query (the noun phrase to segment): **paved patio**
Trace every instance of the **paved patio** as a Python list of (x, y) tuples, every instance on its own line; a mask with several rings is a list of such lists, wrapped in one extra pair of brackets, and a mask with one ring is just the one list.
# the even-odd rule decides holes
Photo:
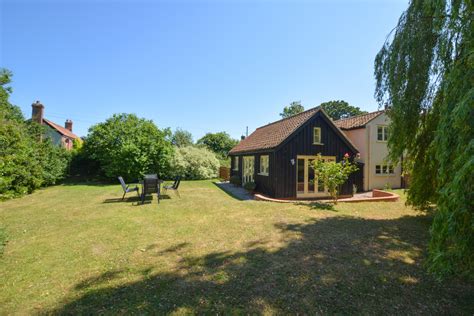
[(237, 186), (234, 185), (229, 182), (214, 182), (214, 184), (227, 193), (232, 196), (238, 199), (243, 201), (254, 200), (254, 196), (245, 189), (241, 187)]

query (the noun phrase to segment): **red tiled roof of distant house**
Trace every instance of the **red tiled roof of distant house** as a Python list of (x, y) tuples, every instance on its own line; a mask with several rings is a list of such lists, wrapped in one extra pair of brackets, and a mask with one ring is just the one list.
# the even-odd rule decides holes
[(359, 128), (363, 127), (369, 122), (377, 117), (383, 113), (384, 113), (383, 109), (382, 111), (378, 111), (360, 115), (355, 116), (343, 119), (337, 120), (334, 122), (336, 126), (343, 130), (347, 130)]
[(43, 122), (47, 124), (51, 127), (56, 130), (61, 134), (70, 138), (75, 139), (79, 139), (79, 136), (76, 135), (67, 129), (53, 122), (46, 119), (43, 119)]

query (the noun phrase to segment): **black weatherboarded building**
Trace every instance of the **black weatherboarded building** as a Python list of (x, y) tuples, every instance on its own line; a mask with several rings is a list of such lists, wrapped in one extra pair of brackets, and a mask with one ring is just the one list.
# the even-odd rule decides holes
[[(253, 180), (256, 184), (256, 190), (270, 197), (287, 199), (300, 198), (319, 198), (329, 196), (322, 183), (315, 178), (314, 170), (310, 166), (311, 161), (315, 159), (319, 152), (326, 161), (341, 161), (346, 153), (353, 157), (359, 152), (346, 136), (335, 125), (319, 106), (285, 119), (280, 120), (261, 127), (256, 130), (232, 149), (229, 154), (231, 158), (231, 176), (239, 176), (242, 180), (242, 184)], [(363, 188), (363, 165), (359, 165), (359, 170), (351, 175), (347, 182), (340, 189), (340, 195), (346, 196), (352, 194), (354, 183), (359, 188)]]

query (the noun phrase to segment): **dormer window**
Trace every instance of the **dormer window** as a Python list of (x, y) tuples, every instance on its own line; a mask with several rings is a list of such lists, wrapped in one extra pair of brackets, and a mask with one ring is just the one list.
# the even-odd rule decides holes
[(318, 127), (314, 127), (313, 130), (313, 144), (322, 145), (321, 140), (321, 128)]

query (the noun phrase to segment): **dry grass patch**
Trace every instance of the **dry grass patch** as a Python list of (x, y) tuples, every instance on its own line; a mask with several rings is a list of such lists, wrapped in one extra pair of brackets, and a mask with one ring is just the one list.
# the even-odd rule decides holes
[(52, 313), (86, 314), (107, 313), (170, 313), (178, 315), (209, 312), (214, 313), (303, 313), (307, 314), (336, 313), (394, 314), (441, 313), (472, 314), (473, 286), (456, 279), (440, 284), (427, 275), (423, 267), (430, 218), (404, 206), (403, 201), (392, 203), (339, 204), (332, 209), (321, 209), (316, 205), (299, 205), (235, 200), (208, 181), (191, 181), (182, 183), (181, 200), (170, 192), (170, 198), (140, 206), (132, 200), (120, 203), (121, 191), (120, 186), (97, 186), (73, 185), (52, 187), (23, 198), (0, 203), (0, 219), (10, 238), (0, 262), (0, 307), (3, 314)]

